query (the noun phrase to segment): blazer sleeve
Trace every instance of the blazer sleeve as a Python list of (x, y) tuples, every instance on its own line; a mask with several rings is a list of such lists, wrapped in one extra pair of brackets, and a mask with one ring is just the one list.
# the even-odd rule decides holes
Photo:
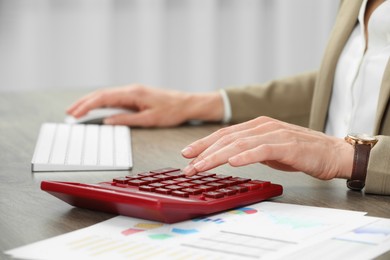
[(236, 123), (243, 122), (261, 116), (267, 116), (287, 122), (307, 127), (309, 122), (312, 99), (317, 72), (308, 72), (294, 76), (268, 82), (262, 85), (252, 85), (225, 89), (230, 102), (232, 113), (231, 123)]
[(366, 181), (365, 192), (368, 193), (378, 194), (385, 195), (390, 195), (390, 140), (390, 136), (381, 135), (377, 136), (378, 142), (373, 148), (370, 154), (369, 164), (368, 167)]

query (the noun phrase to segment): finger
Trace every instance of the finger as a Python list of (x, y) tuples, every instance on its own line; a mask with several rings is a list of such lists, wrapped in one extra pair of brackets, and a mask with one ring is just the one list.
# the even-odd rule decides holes
[[(277, 162), (284, 165), (288, 165), (292, 166), (293, 162), (291, 158), (293, 158), (296, 153), (297, 147), (291, 143), (284, 143), (280, 144), (264, 144), (248, 150), (242, 152), (228, 159), (229, 164), (234, 167), (243, 166), (255, 163), (272, 161)], [(294, 147), (294, 149), (291, 148)]]
[(205, 157), (201, 155), (195, 159), (183, 170), (185, 174), (190, 176), (197, 172), (201, 172), (206, 171), (226, 163), (229, 162), (229, 159), (248, 150), (251, 150), (259, 146), (266, 144), (275, 144), (284, 143), (283, 138), (277, 139), (270, 138), (270, 136), (275, 135), (274, 133), (268, 133), (261, 136), (253, 136), (241, 138), (234, 141), (234, 142), (210, 155)]
[[(277, 138), (276, 142), (280, 142), (281, 140), (277, 131), (281, 129), (286, 129), (288, 125), (276, 120), (272, 120), (256, 126), (256, 127), (240, 131), (223, 136), (213, 144), (211, 145), (198, 155), (191, 163), (192, 164), (196, 163), (202, 159), (233, 143), (242, 138), (253, 136), (257, 136), (253, 144), (257, 143), (260, 144), (264, 142), (272, 142), (275, 137), (275, 134), (271, 135), (270, 133), (277, 133), (276, 139)], [(268, 134), (262, 139), (260, 139), (260, 135)], [(294, 129), (293, 131), (298, 131)]]
[(137, 127), (149, 127), (153, 126), (154, 122), (153, 120), (154, 116), (150, 111), (146, 110), (144, 110), (144, 111), (132, 113), (128, 113), (120, 114), (107, 118), (104, 120), (104, 124), (117, 125), (125, 125)]
[(96, 91), (91, 93), (90, 93), (80, 98), (75, 102), (67, 108), (66, 112), (71, 115), (73, 115), (74, 111), (78, 109), (84, 102), (92, 97), (92, 96), (96, 95)]
[(197, 156), (218, 140), (227, 135), (240, 131), (246, 130), (254, 127), (259, 123), (257, 119), (255, 119), (247, 122), (227, 127), (220, 129), (213, 133), (207, 136), (192, 143), (186, 147), (182, 150), (182, 155), (187, 158), (193, 158)]
[(121, 88), (116, 88), (118, 89), (113, 89), (101, 91), (91, 95), (82, 100), (78, 106), (73, 112), (73, 116), (78, 117), (85, 115), (89, 111), (96, 108), (103, 107), (126, 107), (131, 108), (130, 104), (132, 103), (132, 96), (127, 93)]

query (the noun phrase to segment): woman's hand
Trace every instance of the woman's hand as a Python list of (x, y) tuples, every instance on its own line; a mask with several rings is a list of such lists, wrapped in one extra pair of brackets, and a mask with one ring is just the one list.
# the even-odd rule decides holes
[(178, 125), (192, 119), (208, 121), (220, 121), (223, 116), (223, 104), (221, 96), (218, 92), (198, 94), (193, 94), (177, 91), (167, 90), (149, 87), (141, 85), (132, 85), (124, 87), (111, 88), (95, 91), (83, 97), (77, 101), (66, 110), (68, 114), (78, 118), (84, 115), (89, 111), (96, 108), (105, 107), (117, 107), (131, 109), (137, 113), (131, 113), (118, 115), (105, 119), (104, 124), (124, 125), (146, 127), (166, 127)]
[(290, 171), (301, 171), (319, 179), (328, 180), (334, 178), (350, 178), (352, 172), (353, 158), (354, 151), (352, 146), (342, 139), (328, 136), (323, 133), (306, 128), (290, 124), (266, 117), (260, 117), (253, 120), (221, 129), (208, 136), (193, 143), (186, 147), (182, 152), (184, 157), (193, 159), (188, 166), (184, 169), (184, 173), (190, 176), (198, 172), (206, 171), (226, 163), (236, 167), (256, 163), (262, 163), (279, 170)]

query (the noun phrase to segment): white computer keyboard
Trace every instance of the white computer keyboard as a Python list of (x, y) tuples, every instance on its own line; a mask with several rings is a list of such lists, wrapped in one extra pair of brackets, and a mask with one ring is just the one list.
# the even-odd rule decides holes
[(131, 139), (130, 128), (123, 126), (79, 124), (49, 123), (45, 123), (41, 126), (32, 161), (32, 171), (73, 171), (96, 170), (126, 170), (131, 169), (133, 164), (132, 159)]

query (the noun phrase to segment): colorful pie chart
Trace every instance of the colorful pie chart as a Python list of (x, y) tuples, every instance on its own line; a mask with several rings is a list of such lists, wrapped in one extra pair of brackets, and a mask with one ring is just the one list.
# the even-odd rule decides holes
[(229, 212), (229, 213), (234, 214), (252, 214), (257, 213), (257, 210), (252, 208), (244, 207), (245, 208), (240, 208), (230, 211)]

